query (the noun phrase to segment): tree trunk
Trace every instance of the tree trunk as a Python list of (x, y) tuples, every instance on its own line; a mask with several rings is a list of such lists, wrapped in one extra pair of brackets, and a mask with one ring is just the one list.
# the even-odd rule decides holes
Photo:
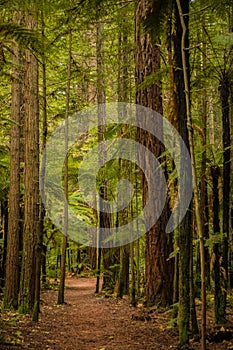
[[(18, 305), (19, 277), (19, 245), (20, 223), (20, 131), (21, 113), (23, 101), (22, 93), (23, 87), (24, 71), (22, 65), (22, 53), (19, 47), (16, 44), (13, 50), (13, 70), (12, 97), (11, 118), (15, 122), (11, 124), (11, 135), (10, 158), (10, 181), (9, 204), (8, 236), (6, 270), (6, 281), (4, 295), (4, 307), (12, 307), (16, 309)], [(22, 14), (18, 12), (16, 16), (17, 21), (21, 24)]]
[[(96, 37), (97, 41), (96, 46), (97, 72), (97, 91), (98, 113), (98, 121), (99, 125), (98, 130), (99, 163), (99, 164), (104, 165), (106, 161), (107, 150), (105, 141), (105, 137), (106, 125), (105, 126), (106, 119), (106, 115), (105, 104), (106, 100), (105, 85), (105, 74), (104, 51), (104, 26), (103, 19), (101, 15), (101, 8), (99, 7), (97, 11), (97, 30)], [(109, 269), (112, 264), (112, 256), (111, 251), (107, 248), (100, 248), (98, 243), (98, 267), (97, 284), (99, 284), (100, 264), (100, 257), (102, 252), (103, 260), (103, 267), (104, 271), (102, 288), (105, 289), (111, 288), (111, 276), (109, 272)], [(99, 206), (99, 232), (98, 230), (99, 238), (98, 236), (99, 243), (107, 238), (105, 233), (107, 228), (110, 228), (112, 225), (112, 217), (109, 211), (108, 203), (104, 203), (100, 199)], [(108, 200), (108, 184), (103, 175), (102, 183), (100, 185), (100, 189), (99, 193), (100, 197), (106, 201)], [(111, 242), (109, 242), (109, 246), (111, 246)]]
[[(179, 301), (179, 312), (178, 316), (179, 332), (179, 340), (181, 347), (189, 342), (189, 325), (190, 319), (194, 331), (196, 332), (196, 323), (195, 300), (192, 291), (193, 291), (192, 254), (192, 221), (191, 214), (192, 206), (191, 204), (182, 222), (174, 235), (175, 242), (174, 245), (179, 248), (179, 252), (175, 258), (175, 273), (174, 284), (175, 282), (173, 300), (175, 302)], [(169, 64), (170, 94), (169, 105), (169, 119), (178, 130), (188, 149), (189, 145), (187, 125), (187, 115), (185, 95), (184, 80), (182, 69), (182, 53), (181, 44), (182, 28), (176, 3), (171, 11), (175, 12), (174, 21), (171, 13), (167, 23), (168, 30), (167, 45)], [(174, 182), (174, 189), (170, 190), (172, 197), (176, 198), (177, 194), (175, 190), (177, 187), (177, 179)], [(181, 166), (185, 166), (185, 160), (181, 158)], [(188, 8), (186, 5), (185, 13), (188, 13)], [(188, 46), (188, 41), (186, 37), (186, 46)], [(181, 188), (181, 192), (186, 190)], [(186, 52), (187, 57), (188, 59), (188, 52)], [(191, 187), (191, 178), (190, 185)]]
[[(124, 20), (121, 20), (119, 33), (118, 36), (118, 101), (124, 103), (128, 101), (128, 54), (127, 48), (128, 40), (128, 35), (126, 25)], [(128, 244), (119, 248), (120, 260), (120, 264), (118, 280), (118, 285), (117, 296), (121, 298), (125, 295), (129, 293), (129, 252), (130, 248)], [(129, 216), (129, 207), (125, 207), (118, 215), (118, 222), (119, 226), (127, 224)], [(126, 177), (130, 176), (130, 171), (126, 163), (123, 159), (119, 159), (119, 167), (120, 171), (118, 179), (120, 180), (120, 176), (122, 177)], [(118, 113), (119, 124), (120, 123), (124, 122), (125, 115), (124, 110)], [(124, 126), (124, 130), (121, 129), (119, 137), (122, 137), (122, 133), (128, 133)], [(124, 19), (124, 9), (122, 9), (120, 14)]]
[[(194, 190), (194, 202), (195, 214), (197, 226), (197, 230), (200, 241), (200, 249), (201, 271), (202, 297), (202, 325), (201, 329), (202, 333), (201, 344), (201, 349), (204, 350), (206, 349), (206, 296), (205, 273), (205, 255), (204, 236), (204, 232), (202, 222), (201, 212), (198, 191), (199, 193), (198, 187), (196, 169), (196, 163), (194, 149), (193, 131), (192, 124), (191, 112), (190, 99), (190, 89), (189, 66), (189, 62), (187, 54), (188, 40), (188, 28), (189, 0), (176, 0), (177, 6), (179, 13), (180, 21), (182, 29), (181, 45), (182, 59), (182, 65), (184, 80), (184, 85), (186, 104), (186, 109), (187, 119), (186, 126), (188, 133), (188, 139), (190, 147), (190, 154), (192, 166), (193, 192)], [(183, 335), (182, 322), (180, 325), (180, 335)], [(182, 342), (187, 339), (187, 336), (183, 337), (179, 337)], [(186, 231), (186, 236), (188, 236), (187, 233), (189, 231)]]
[[(177, 130), (179, 130), (179, 126), (178, 122), (180, 114), (178, 110), (180, 105), (178, 99), (178, 92), (180, 79), (174, 66), (178, 66), (177, 57), (179, 58), (179, 51), (175, 51), (175, 53), (173, 56), (173, 51), (174, 40), (176, 45), (177, 36), (172, 33), (177, 33), (174, 29), (173, 20), (173, 16), (174, 6), (172, 5), (168, 12), (168, 15), (166, 23), (167, 34), (166, 41), (166, 46), (168, 54), (168, 66), (169, 86), (168, 115), (168, 119)], [(178, 229), (176, 229), (174, 233), (174, 250), (177, 250), (174, 260), (174, 272), (173, 295), (173, 304), (177, 303), (179, 299), (179, 264), (178, 241)], [(178, 187), (177, 179), (174, 179), (169, 186), (169, 194), (170, 198), (171, 206), (173, 206), (176, 200), (177, 194), (177, 185)], [(174, 311), (174, 317), (177, 317), (177, 313), (178, 309), (175, 304)], [(175, 170), (175, 166), (173, 164), (173, 170)]]
[[(186, 234), (192, 230), (192, 222), (191, 213), (192, 207), (191, 204), (179, 228), (178, 236), (179, 258), (179, 315), (178, 319), (179, 327), (179, 342), (181, 346), (188, 344), (189, 340), (190, 303), (190, 258), (191, 234)], [(177, 114), (173, 119), (177, 121), (179, 132), (188, 149), (190, 148), (188, 139), (187, 120), (187, 112), (185, 94), (185, 87), (184, 78), (182, 70), (182, 50), (181, 45), (182, 27), (177, 6), (175, 9), (175, 35), (173, 36), (174, 52), (174, 86), (175, 84), (174, 91), (175, 91), (174, 102), (175, 110)], [(189, 8), (187, 4), (183, 11), (188, 14)], [(186, 38), (186, 47), (188, 47), (188, 38)], [(182, 1), (182, 5), (184, 6), (187, 1)], [(186, 50), (187, 61), (188, 63), (188, 53)], [(184, 159), (180, 160), (184, 163)], [(187, 18), (185, 18), (186, 22), (187, 24)], [(191, 178), (190, 180), (190, 187), (191, 185)]]
[(222, 225), (222, 230), (224, 235), (223, 244), (222, 267), (224, 270), (225, 281), (224, 282), (224, 296), (221, 307), (224, 313), (222, 316), (223, 317), (222, 321), (226, 323), (226, 306), (227, 300), (228, 278), (228, 254), (229, 250), (228, 246), (229, 238), (229, 231), (230, 209), (230, 196), (231, 162), (231, 153), (230, 146), (231, 148), (230, 127), (230, 108), (229, 104), (230, 86), (230, 82), (227, 72), (225, 75), (224, 73), (220, 80), (219, 88), (222, 107), (222, 139), (224, 152), (223, 155), (223, 190)]
[(2, 263), (0, 273), (1, 274), (0, 281), (0, 292), (2, 292), (5, 285), (6, 267), (7, 252), (7, 248), (8, 228), (8, 221), (9, 217), (8, 208), (8, 200), (3, 200), (1, 203), (1, 209), (2, 223), (4, 239), (2, 257)]
[[(223, 307), (224, 303), (224, 295), (222, 290), (221, 281), (221, 273), (220, 269), (221, 263), (221, 257), (219, 243), (214, 243), (213, 248), (212, 266), (214, 279), (214, 302), (215, 324), (221, 324), (225, 322), (225, 308)], [(219, 181), (220, 169), (216, 166), (212, 166), (211, 169), (212, 181), (213, 201), (212, 205), (213, 207), (213, 226), (214, 234), (220, 234), (220, 230), (219, 209), (220, 209), (219, 202)]]
[[(25, 156), (24, 179), (24, 215), (23, 238), (23, 247), (22, 266), (20, 286), (19, 307), (21, 312), (25, 313), (32, 312), (34, 303), (35, 291), (35, 252), (39, 231), (39, 111), (38, 88), (38, 62), (36, 56), (27, 50), (25, 55), (26, 65), (25, 90)], [(28, 29), (36, 28), (36, 21), (28, 12), (26, 15), (26, 24)]]
[[(40, 301), (41, 279), (41, 272), (42, 262), (44, 263), (43, 270), (45, 265), (46, 268), (46, 255), (42, 256), (44, 249), (43, 241), (44, 223), (44, 219), (46, 214), (44, 206), (40, 196), (40, 222), (39, 231), (36, 244), (36, 265), (35, 288), (35, 297), (33, 313), (32, 319), (37, 322), (39, 318), (40, 306)], [(42, 141), (41, 150), (43, 151), (46, 145), (47, 131), (47, 108), (46, 85), (46, 64), (44, 47), (43, 46), (42, 59), (42, 70), (43, 92), (43, 109), (42, 132)], [(42, 186), (44, 186), (45, 166), (45, 160), (46, 162), (45, 155), (42, 160), (42, 173), (41, 171), (42, 177)], [(45, 28), (43, 9), (41, 10), (42, 32), (42, 36), (43, 40), (45, 39), (44, 26)], [(44, 189), (45, 188), (41, 188), (42, 196), (45, 199)], [(42, 277), (43, 281), (46, 280), (46, 276), (43, 271)]]
[[(136, 307), (137, 303), (136, 298), (136, 287), (135, 270), (134, 252), (134, 241), (130, 242), (130, 258), (131, 276), (131, 280), (130, 297), (130, 302), (132, 306)], [(133, 217), (133, 206), (131, 203), (131, 217)], [(132, 164), (131, 166), (131, 174), (132, 172)], [(132, 180), (132, 175), (131, 178)], [(132, 228), (133, 230), (133, 227)]]
[[(209, 239), (209, 229), (208, 222), (209, 224), (208, 201), (207, 183), (206, 174), (206, 165), (207, 161), (206, 150), (206, 145), (207, 123), (207, 95), (206, 97), (207, 92), (204, 87), (202, 98), (202, 121), (203, 125), (202, 134), (202, 148), (203, 146), (201, 165), (201, 175), (200, 202), (202, 217), (202, 222), (204, 235), (205, 239)], [(209, 289), (210, 287), (210, 258), (209, 251), (208, 247), (205, 247), (205, 266), (206, 284), (206, 288)], [(204, 59), (204, 69), (205, 67), (205, 57)]]
[[(105, 110), (105, 92), (104, 69), (104, 38), (103, 36), (104, 26), (100, 15), (101, 13), (100, 7), (97, 11), (97, 17), (96, 40), (96, 49), (97, 71), (97, 92), (98, 114), (98, 119), (99, 125), (98, 129), (99, 155), (99, 161), (100, 163), (105, 160), (105, 153), (106, 151), (104, 143), (104, 133), (106, 129), (104, 124), (106, 111)], [(100, 209), (103, 209), (100, 201), (99, 206), (99, 224), (97, 230), (97, 266), (96, 293), (100, 292), (99, 291), (100, 278), (101, 260), (101, 256), (102, 250), (100, 244), (102, 236), (102, 232), (101, 227), (104, 228), (105, 218), (105, 213)], [(101, 184), (100, 189), (100, 195), (103, 199), (105, 195), (105, 186)], [(102, 145), (99, 143), (102, 142)]]
[[(199, 329), (198, 326), (196, 309), (195, 302), (194, 284), (194, 280), (193, 275), (194, 274), (193, 267), (193, 237), (191, 237), (190, 242), (190, 315), (191, 327), (191, 331), (193, 335), (199, 333)], [(192, 235), (192, 231), (191, 230), (190, 235)]]
[(121, 246), (120, 249), (120, 266), (119, 277), (118, 286), (117, 297), (122, 298), (124, 294), (125, 295), (129, 294), (129, 245), (125, 245), (127, 246)]
[(61, 265), (61, 274), (58, 295), (58, 304), (62, 304), (65, 302), (64, 297), (65, 282), (66, 266), (66, 257), (68, 241), (68, 134), (68, 122), (70, 107), (70, 90), (71, 74), (72, 52), (72, 30), (70, 27), (69, 32), (69, 41), (68, 64), (67, 78), (66, 99), (66, 106), (65, 129), (65, 147), (64, 152), (65, 156), (64, 173), (64, 193), (65, 197), (64, 206), (64, 223), (63, 242), (62, 246)]
[[(155, 224), (146, 234), (146, 305), (153, 305), (158, 302), (162, 305), (167, 305), (172, 304), (173, 276), (173, 263), (171, 259), (167, 260), (173, 249), (172, 244), (172, 239), (165, 231), (166, 224), (168, 219), (169, 209), (168, 203), (166, 203), (162, 214)], [(142, 28), (143, 22), (147, 17), (151, 9), (151, 5), (146, 0), (140, 0), (136, 2), (135, 15), (135, 54), (136, 96), (136, 103), (152, 109), (161, 114), (163, 113), (161, 91), (161, 85), (160, 81), (156, 80), (146, 88), (139, 87), (151, 74), (155, 74), (160, 68), (160, 51), (158, 45), (153, 45), (149, 33), (142, 33)], [(144, 145), (148, 149), (158, 158), (164, 152), (164, 145), (143, 129), (138, 130), (138, 131), (138, 141)], [(143, 195), (143, 205), (145, 204), (147, 196), (147, 183), (143, 172), (141, 175), (141, 183)], [(151, 214), (151, 207), (145, 213), (145, 221)], [(145, 158), (145, 155), (140, 154), (139, 157)], [(149, 160), (143, 159), (144, 163)]]

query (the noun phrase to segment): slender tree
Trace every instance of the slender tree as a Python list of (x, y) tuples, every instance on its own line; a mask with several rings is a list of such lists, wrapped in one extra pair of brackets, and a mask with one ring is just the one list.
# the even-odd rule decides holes
[[(44, 188), (45, 165), (46, 159), (46, 153), (45, 149), (47, 138), (48, 129), (47, 102), (47, 67), (46, 63), (47, 59), (45, 51), (45, 22), (44, 7), (41, 11), (42, 41), (43, 45), (42, 52), (42, 69), (43, 101), (42, 124), (42, 141), (41, 148), (44, 152), (44, 156), (42, 160), (41, 171), (41, 194), (45, 199)], [(46, 283), (46, 258), (47, 246), (44, 242), (44, 238), (43, 235), (45, 227), (44, 221), (45, 221), (46, 212), (43, 204), (41, 200), (40, 211), (40, 223), (41, 243), (40, 241), (41, 247), (41, 255), (42, 283)]]
[(187, 17), (188, 12), (186, 6), (190, 3), (186, 0), (183, 1), (177, 0), (176, 1), (179, 13), (180, 20), (182, 28), (181, 46), (182, 58), (182, 65), (184, 78), (184, 82), (186, 105), (187, 120), (188, 132), (188, 138), (190, 146), (190, 154), (192, 166), (193, 187), (194, 193), (194, 204), (198, 235), (200, 240), (200, 248), (201, 270), (202, 297), (202, 325), (201, 329), (202, 333), (201, 344), (201, 349), (204, 350), (206, 349), (206, 295), (205, 272), (205, 255), (204, 236), (199, 199), (198, 190), (197, 176), (196, 171), (196, 163), (194, 151), (194, 147), (192, 123), (191, 115), (190, 98), (190, 93), (188, 71), (188, 64), (186, 54), (186, 40), (188, 33), (188, 22), (185, 21), (185, 17)]
[[(40, 301), (41, 279), (41, 272), (43, 257), (44, 250), (42, 249), (47, 246), (44, 246), (43, 243), (44, 221), (45, 215), (45, 209), (43, 205), (42, 200), (40, 200), (40, 222), (38, 235), (36, 243), (36, 248), (35, 252), (36, 256), (35, 279), (35, 297), (34, 304), (33, 313), (32, 317), (33, 321), (38, 321), (39, 317), (40, 307)], [(46, 87), (47, 89), (46, 82), (46, 63), (44, 43), (45, 39), (45, 29), (44, 14), (44, 10), (42, 7), (41, 11), (42, 35), (42, 45), (43, 43), (42, 52), (42, 73), (43, 95), (43, 106), (42, 135), (42, 139), (41, 148), (43, 151), (46, 145), (47, 131), (47, 104)], [(45, 165), (45, 155), (42, 161), (42, 171), (41, 169), (42, 177), (41, 185), (42, 184), (41, 190), (44, 198), (44, 187)]]
[[(122, 9), (119, 14), (122, 16), (119, 24), (118, 45), (118, 102), (128, 102), (128, 55), (127, 42), (128, 44), (127, 26), (124, 20), (124, 12)], [(129, 245), (120, 247), (120, 265), (118, 285), (117, 296), (121, 298), (129, 292)], [(118, 215), (119, 226), (126, 224), (130, 216), (128, 206), (121, 211)], [(119, 165), (121, 176), (128, 176), (129, 172), (126, 163), (123, 159), (119, 159)], [(118, 114), (119, 122), (124, 122), (125, 115), (126, 111), (124, 109)], [(120, 132), (120, 137), (127, 132), (124, 127)], [(131, 251), (132, 254), (132, 248)]]
[(68, 120), (70, 108), (70, 93), (71, 73), (72, 51), (72, 30), (73, 29), (69, 28), (69, 44), (68, 63), (67, 78), (66, 99), (66, 103), (65, 136), (64, 134), (65, 140), (65, 147), (64, 151), (65, 155), (64, 178), (64, 193), (65, 197), (64, 208), (64, 228), (62, 248), (61, 263), (61, 275), (59, 287), (58, 298), (58, 304), (63, 304), (64, 302), (65, 277), (66, 271), (66, 258), (68, 239)]
[(229, 240), (230, 218), (230, 196), (231, 164), (231, 150), (230, 121), (230, 107), (229, 103), (230, 89), (230, 79), (229, 72), (224, 69), (220, 78), (219, 85), (220, 94), (222, 109), (222, 141), (224, 150), (223, 153), (223, 204), (222, 231), (224, 235), (223, 246), (223, 259), (222, 266), (225, 271), (224, 295), (222, 308), (224, 309), (224, 313), (223, 317), (222, 322), (226, 323), (226, 306), (227, 300), (228, 278), (228, 268)]
[[(215, 314), (215, 324), (222, 324), (223, 321), (225, 321), (225, 307), (221, 307), (225, 304), (221, 300), (225, 298), (222, 292), (222, 285), (220, 268), (221, 264), (220, 244), (217, 241), (213, 246), (212, 266), (214, 278), (214, 296), (215, 304), (214, 308)], [(220, 170), (218, 166), (212, 166), (211, 169), (212, 183), (213, 197), (213, 201), (212, 205), (213, 209), (213, 230), (216, 235), (220, 233), (220, 227), (219, 210), (220, 206), (219, 199), (219, 182)]]
[[(191, 214), (191, 204), (185, 216), (185, 217), (179, 227), (178, 232), (179, 262), (179, 313), (178, 317), (179, 331), (179, 342), (181, 346), (186, 345), (189, 341), (190, 304), (190, 246), (192, 245), (191, 240), (192, 221)], [(173, 39), (174, 51), (174, 66), (173, 75), (174, 89), (173, 96), (174, 116), (173, 118), (177, 124), (179, 132), (188, 149), (190, 148), (188, 136), (187, 119), (187, 112), (184, 76), (182, 70), (182, 50), (180, 37), (182, 37), (182, 27), (177, 6), (175, 6), (175, 26)], [(187, 65), (186, 69), (189, 81), (189, 54), (187, 50), (185, 53)], [(189, 11), (188, 1), (182, 1), (182, 6), (185, 10), (186, 15)], [(184, 16), (184, 20), (187, 26), (188, 23), (188, 16)], [(188, 38), (186, 35), (185, 42), (185, 47), (188, 47)], [(181, 158), (182, 166), (186, 164), (185, 159)], [(181, 188), (181, 191), (186, 190)], [(190, 187), (191, 185), (191, 178), (190, 180)]]

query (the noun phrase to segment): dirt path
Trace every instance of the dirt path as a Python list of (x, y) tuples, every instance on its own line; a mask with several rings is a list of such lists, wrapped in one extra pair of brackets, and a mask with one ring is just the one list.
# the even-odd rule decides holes
[(40, 320), (37, 325), (29, 319), (23, 322), (18, 322), (15, 328), (19, 338), (22, 337), (22, 342), (20, 346), (12, 347), (5, 347), (0, 345), (1, 349), (30, 349), (73, 350), (117, 350), (121, 349), (144, 350), (170, 349), (175, 348), (176, 337), (174, 337), (174, 330), (169, 333), (164, 331), (163, 324), (158, 324), (158, 320), (152, 318), (150, 321), (142, 320), (136, 320), (131, 317), (135, 311), (126, 300), (121, 300), (114, 298), (106, 298), (94, 294), (95, 286), (95, 279), (87, 278), (81, 278), (79, 279), (68, 279), (66, 283), (66, 288), (65, 297), (67, 304), (60, 306), (56, 305), (57, 297), (57, 292), (51, 290), (43, 292), (41, 296), (42, 302)]
[[(169, 329), (168, 325), (169, 321), (164, 314), (160, 314), (154, 311), (152, 314), (147, 314), (143, 308), (134, 308), (130, 306), (128, 301), (115, 298), (105, 298), (103, 294), (98, 295), (94, 294), (95, 286), (95, 279), (91, 278), (69, 278), (66, 282), (65, 300), (68, 303), (60, 306), (56, 305), (57, 299), (57, 291), (51, 290), (41, 292), (41, 311), (39, 323), (32, 322), (29, 316), (25, 316), (17, 314), (9, 314), (10, 326), (2, 331), (4, 338), (8, 336), (11, 341), (11, 345), (3, 345), (0, 338), (0, 350), (6, 350), (21, 349), (40, 350), (153, 350), (177, 349), (178, 339), (178, 334), (177, 327)], [(227, 349), (233, 349), (233, 344), (231, 340), (227, 342), (210, 343), (208, 349), (214, 350)], [(192, 341), (189, 349), (200, 349), (200, 344)], [(7, 314), (4, 316), (6, 321)]]

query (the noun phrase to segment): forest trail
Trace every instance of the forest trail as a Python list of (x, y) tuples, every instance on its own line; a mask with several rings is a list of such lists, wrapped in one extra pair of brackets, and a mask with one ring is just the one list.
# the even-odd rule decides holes
[[(94, 294), (96, 278), (66, 278), (65, 296), (66, 304), (61, 305), (57, 305), (57, 297), (58, 293), (55, 289), (43, 290), (41, 293), (41, 309), (40, 318), (38, 323), (31, 321), (31, 317), (10, 312), (0, 316), (0, 329), (5, 339), (8, 338), (11, 343), (3, 344), (0, 340), (0, 350), (122, 350), (159, 350), (178, 349), (178, 327), (169, 327), (169, 314), (159, 312), (153, 309), (151, 313), (140, 305), (136, 308), (132, 307), (127, 299), (120, 299), (108, 296), (104, 293)], [(220, 350), (233, 349), (233, 342), (229, 338), (229, 341), (222, 340), (216, 343), (210, 342), (207, 348), (209, 350)], [(200, 350), (200, 342), (191, 340), (190, 345), (187, 349)], [(8, 326), (4, 327), (4, 319), (8, 321)]]
[(21, 344), (16, 346), (6, 346), (0, 345), (0, 349), (4, 349), (71, 350), (120, 350), (118, 349), (145, 350), (170, 349), (175, 348), (177, 337), (174, 335), (175, 329), (167, 330), (166, 323), (161, 323), (166, 320), (161, 314), (159, 318), (152, 318), (148, 321), (143, 319), (139, 320), (132, 317), (136, 312), (135, 308), (131, 307), (126, 299), (106, 298), (101, 294), (97, 295), (94, 293), (95, 289), (95, 278), (68, 278), (66, 282), (65, 299), (67, 303), (59, 306), (56, 304), (57, 300), (57, 291), (51, 290), (42, 291), (41, 298), (42, 300), (40, 318), (38, 324), (31, 321), (29, 317), (23, 321), (19, 321), (15, 326), (13, 331), (22, 339)]

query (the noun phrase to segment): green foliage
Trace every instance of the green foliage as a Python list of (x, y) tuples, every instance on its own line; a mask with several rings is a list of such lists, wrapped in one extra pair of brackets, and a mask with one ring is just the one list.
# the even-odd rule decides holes
[(217, 244), (221, 244), (224, 240), (225, 237), (226, 239), (226, 235), (224, 233), (220, 232), (221, 233), (215, 233), (211, 235), (207, 240), (206, 238), (205, 245), (205, 246), (211, 249), (212, 250), (214, 245)]
[(12, 42), (12, 40), (16, 41), (19, 45), (25, 48), (31, 48), (35, 51), (38, 52), (39, 47), (41, 47), (40, 38), (40, 34), (37, 30), (29, 29), (28, 29), (21, 25), (14, 23), (9, 22), (7, 23), (0, 23), (0, 43), (1, 41), (4, 48), (8, 42)]
[(7, 146), (1, 145), (0, 146), (0, 201), (2, 201), (6, 198), (7, 198), (9, 187), (9, 150)]
[[(48, 134), (50, 135), (65, 118), (68, 47), (68, 32), (71, 27), (73, 38), (71, 76), (70, 107), (70, 115), (88, 106), (96, 103), (96, 21), (100, 15), (104, 25), (105, 54), (104, 61), (105, 69), (106, 101), (118, 101), (118, 71), (122, 63), (119, 59), (120, 52), (127, 52), (127, 76), (123, 76), (127, 83), (127, 94), (131, 102), (135, 102), (134, 69), (134, 1), (116, 2), (109, 0), (80, 0), (76, 2), (64, 0), (40, 1), (16, 1), (0, 1), (0, 8), (2, 12), (0, 19), (0, 72), (2, 77), (0, 85), (0, 144), (0, 202), (7, 199), (9, 187), (9, 136), (11, 124), (11, 94), (10, 87), (12, 80), (12, 49), (15, 42), (24, 49), (30, 49), (36, 54), (41, 65), (42, 55), (45, 59), (47, 84), (47, 102)], [(207, 167), (216, 163), (222, 168), (223, 158), (223, 149), (221, 141), (221, 107), (218, 90), (219, 78), (224, 69), (231, 71), (231, 53), (233, 36), (229, 31), (229, 25), (226, 13), (232, 5), (230, 0), (219, 1), (209, 0), (203, 5), (203, 0), (191, 1), (190, 22), (190, 59), (192, 116), (195, 126), (194, 133), (198, 175), (200, 180), (203, 175), (201, 167), (202, 156), (206, 151)], [(153, 42), (160, 45), (162, 57), (160, 70), (146, 78), (139, 88), (144, 90), (158, 81), (163, 81), (163, 90), (164, 110), (167, 110), (169, 102), (169, 67), (167, 63), (167, 52), (165, 46), (167, 21), (169, 17), (173, 23), (172, 8), (175, 2), (170, 0), (149, 0), (151, 9), (146, 15), (141, 30), (150, 33)], [(79, 187), (78, 178), (79, 168), (87, 153), (98, 144), (97, 128), (93, 128), (89, 133), (83, 134), (69, 151), (69, 204), (74, 210), (77, 216), (94, 226), (98, 224), (96, 213), (83, 198)], [(129, 220), (137, 216), (142, 209), (142, 194), (139, 182), (139, 169), (126, 161), (120, 166), (118, 160), (112, 160), (100, 169), (96, 182), (97, 189), (106, 181), (108, 185), (108, 201), (117, 200), (116, 187), (118, 181), (125, 178), (130, 179), (136, 190), (129, 207), (130, 211)], [(47, 277), (46, 286), (57, 286), (56, 282), (51, 282), (49, 278), (56, 280), (59, 278), (59, 262), (63, 237), (46, 217), (44, 224), (44, 243), (47, 248)], [(85, 247), (69, 241), (68, 252), (70, 256), (67, 262), (73, 274), (83, 276), (91, 270)], [(28, 4), (38, 6), (38, 29), (30, 30), (12, 21), (12, 13), (19, 8), (25, 9)], [(145, 282), (145, 240), (142, 236), (139, 241), (139, 255), (131, 261), (137, 273), (138, 296), (143, 295)], [(202, 140), (205, 127), (202, 118), (202, 95), (206, 92), (207, 110), (207, 117), (213, 114), (215, 145), (209, 143), (209, 118), (207, 125), (207, 144), (203, 147)], [(168, 173), (168, 187), (176, 197), (177, 192), (173, 189), (177, 180), (177, 171), (173, 166), (171, 156), (166, 150), (159, 160)], [(125, 127), (123, 124), (111, 124), (104, 134), (105, 140), (114, 140)], [(210, 225), (210, 236), (206, 241), (206, 246), (211, 251), (216, 243), (221, 244), (225, 237), (223, 233), (212, 234)], [(118, 263), (114, 263), (107, 269), (101, 268), (101, 272), (94, 268), (91, 272), (93, 276), (108, 274), (111, 278), (120, 267)], [(198, 263), (199, 239), (194, 240), (194, 263)], [(126, 44), (119, 48), (119, 32), (127, 36)], [(40, 101), (42, 107), (42, 80), (40, 75), (39, 81)], [(176, 245), (169, 259), (173, 258), (180, 252)], [(176, 326), (177, 320), (175, 316), (170, 322), (171, 327)], [(28, 308), (25, 299), (22, 312)], [(131, 131), (126, 127), (125, 138)], [(89, 174), (88, 170), (82, 174), (87, 178)], [(43, 26), (45, 35), (40, 34)], [(196, 282), (200, 276), (196, 273)], [(116, 218), (114, 213), (113, 218), (114, 223)], [(135, 135), (134, 129), (131, 135)]]

